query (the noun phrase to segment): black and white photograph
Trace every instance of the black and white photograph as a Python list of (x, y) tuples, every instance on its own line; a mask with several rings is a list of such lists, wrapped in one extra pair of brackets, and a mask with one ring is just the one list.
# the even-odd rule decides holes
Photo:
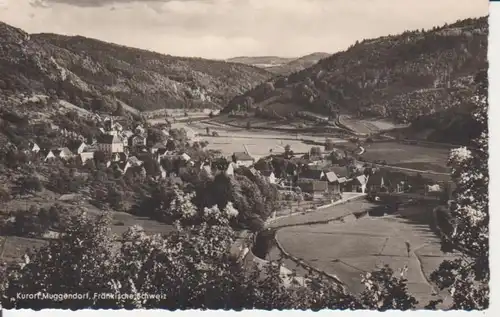
[(400, 310), (484, 311), (490, 308), (488, 73), (489, 67), (489, 1), (479, 0), (0, 0), (0, 306), (4, 311), (57, 309), (266, 310)]

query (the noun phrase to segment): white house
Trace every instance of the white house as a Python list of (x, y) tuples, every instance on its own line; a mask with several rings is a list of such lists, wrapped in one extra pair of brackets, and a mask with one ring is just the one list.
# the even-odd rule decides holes
[(49, 161), (47, 160), (52, 159), (57, 158), (51, 150), (41, 150), (39, 153), (41, 154), (44, 161)]
[(32, 142), (30, 142), (29, 145), (29, 150), (34, 153), (38, 153), (41, 149), (36, 143)]
[(230, 163), (225, 172), (225, 174), (229, 176), (233, 176), (234, 174), (234, 163)]

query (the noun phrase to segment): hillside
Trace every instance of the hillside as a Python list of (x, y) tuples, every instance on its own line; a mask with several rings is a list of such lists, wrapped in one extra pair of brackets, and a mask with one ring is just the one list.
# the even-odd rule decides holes
[(262, 68), (274, 74), (281, 75), (285, 75), (302, 70), (315, 64), (321, 59), (326, 58), (332, 54), (327, 53), (318, 52), (297, 58), (286, 58), (274, 56), (266, 56), (244, 57), (237, 57), (229, 59), (226, 61), (250, 65)]
[(346, 114), (353, 118), (380, 118), (389, 119), (396, 123), (411, 123), (421, 116), (442, 112), (454, 115), (448, 109), (459, 107), (470, 96), (474, 77), (479, 70), (487, 68), (487, 46), (488, 26), (487, 17), (477, 19), (469, 19), (427, 31), (408, 31), (402, 34), (358, 42), (345, 51), (337, 53), (304, 70), (288, 75), (275, 77), (242, 95), (235, 97), (222, 112), (228, 113), (235, 111), (260, 112), (264, 109), (277, 115), (291, 117), (294, 112), (307, 111), (328, 116)]
[(0, 85), (1, 94), (4, 98), (22, 93), (33, 94), (44, 94), (66, 100), (80, 107), (101, 111), (113, 111), (117, 104), (117, 99), (130, 107), (140, 110), (151, 110), (165, 108), (217, 108), (227, 103), (232, 97), (245, 91), (270, 78), (270, 73), (260, 68), (241, 64), (195, 58), (176, 57), (113, 44), (79, 36), (73, 37), (51, 34), (28, 34), (21, 30), (0, 22)]
[(293, 73), (307, 68), (312, 66), (324, 58), (331, 56), (331, 54), (327, 53), (317, 52), (290, 61), (284, 64), (267, 68), (265, 69), (275, 74), (281, 75), (285, 75)]

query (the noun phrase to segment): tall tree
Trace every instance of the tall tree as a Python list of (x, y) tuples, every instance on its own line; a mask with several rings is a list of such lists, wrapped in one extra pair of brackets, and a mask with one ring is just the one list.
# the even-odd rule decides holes
[(454, 231), (442, 246), (447, 251), (458, 249), (461, 255), (458, 259), (451, 261), (444, 261), (439, 268), (433, 275), (433, 279), (442, 288), (448, 288), (453, 299), (453, 309), (487, 309), (489, 305), (489, 280), (490, 276), (489, 261), (489, 233), (488, 186), (489, 182), (488, 163), (488, 134), (487, 113), (488, 109), (487, 90), (488, 85), (486, 72), (481, 72), (476, 77), (476, 93), (473, 100), (475, 107), (473, 116), (483, 128), (480, 137), (475, 140), (471, 148), (462, 147), (451, 151), (449, 163), (452, 168), (452, 175), (457, 187), (455, 194), (456, 205), (451, 210), (451, 214), (454, 221)]

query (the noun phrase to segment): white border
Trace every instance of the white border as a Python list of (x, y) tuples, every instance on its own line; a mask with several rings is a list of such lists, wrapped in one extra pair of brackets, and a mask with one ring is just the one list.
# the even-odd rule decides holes
[[(319, 312), (305, 311), (244, 311), (240, 312), (224, 311), (179, 311), (173, 312), (177, 317), (198, 315), (223, 317), (224, 316), (274, 316), (279, 315), (288, 317), (303, 316), (330, 316), (334, 314), (344, 314), (344, 316), (362, 316), (378, 314), (389, 316), (409, 315), (414, 316), (432, 316), (446, 314), (450, 316), (491, 316), (500, 315), (494, 313), (500, 305), (496, 284), (500, 285), (500, 274), (497, 274), (500, 269), (499, 262), (499, 245), (495, 237), (496, 229), (500, 224), (500, 217), (494, 213), (500, 211), (500, 195), (490, 195), (490, 213), (491, 217), (490, 228), (490, 266), (492, 272), (490, 285), (491, 289), (490, 308), (485, 312), (468, 312), (416, 311), (408, 312), (388, 311), (383, 313), (363, 311), (332, 311), (324, 310)], [(500, 2), (490, 2), (490, 9), (489, 30), (490, 34), (488, 47), (489, 71), (489, 116), (490, 138), (490, 193), (496, 193), (495, 187), (500, 193), (500, 165), (495, 164), (500, 161), (500, 95), (499, 91), (500, 87)], [(131, 311), (121, 310), (102, 310), (98, 311), (88, 310), (75, 311), (53, 310), (34, 311), (26, 310), (9, 311), (3, 310), (3, 317), (21, 317), (40, 316), (65, 317), (69, 314), (73, 316), (104, 316), (109, 317), (113, 316), (164, 317), (172, 312), (159, 310), (135, 310)], [(473, 1), (486, 1), (484, 0), (469, 0)]]

